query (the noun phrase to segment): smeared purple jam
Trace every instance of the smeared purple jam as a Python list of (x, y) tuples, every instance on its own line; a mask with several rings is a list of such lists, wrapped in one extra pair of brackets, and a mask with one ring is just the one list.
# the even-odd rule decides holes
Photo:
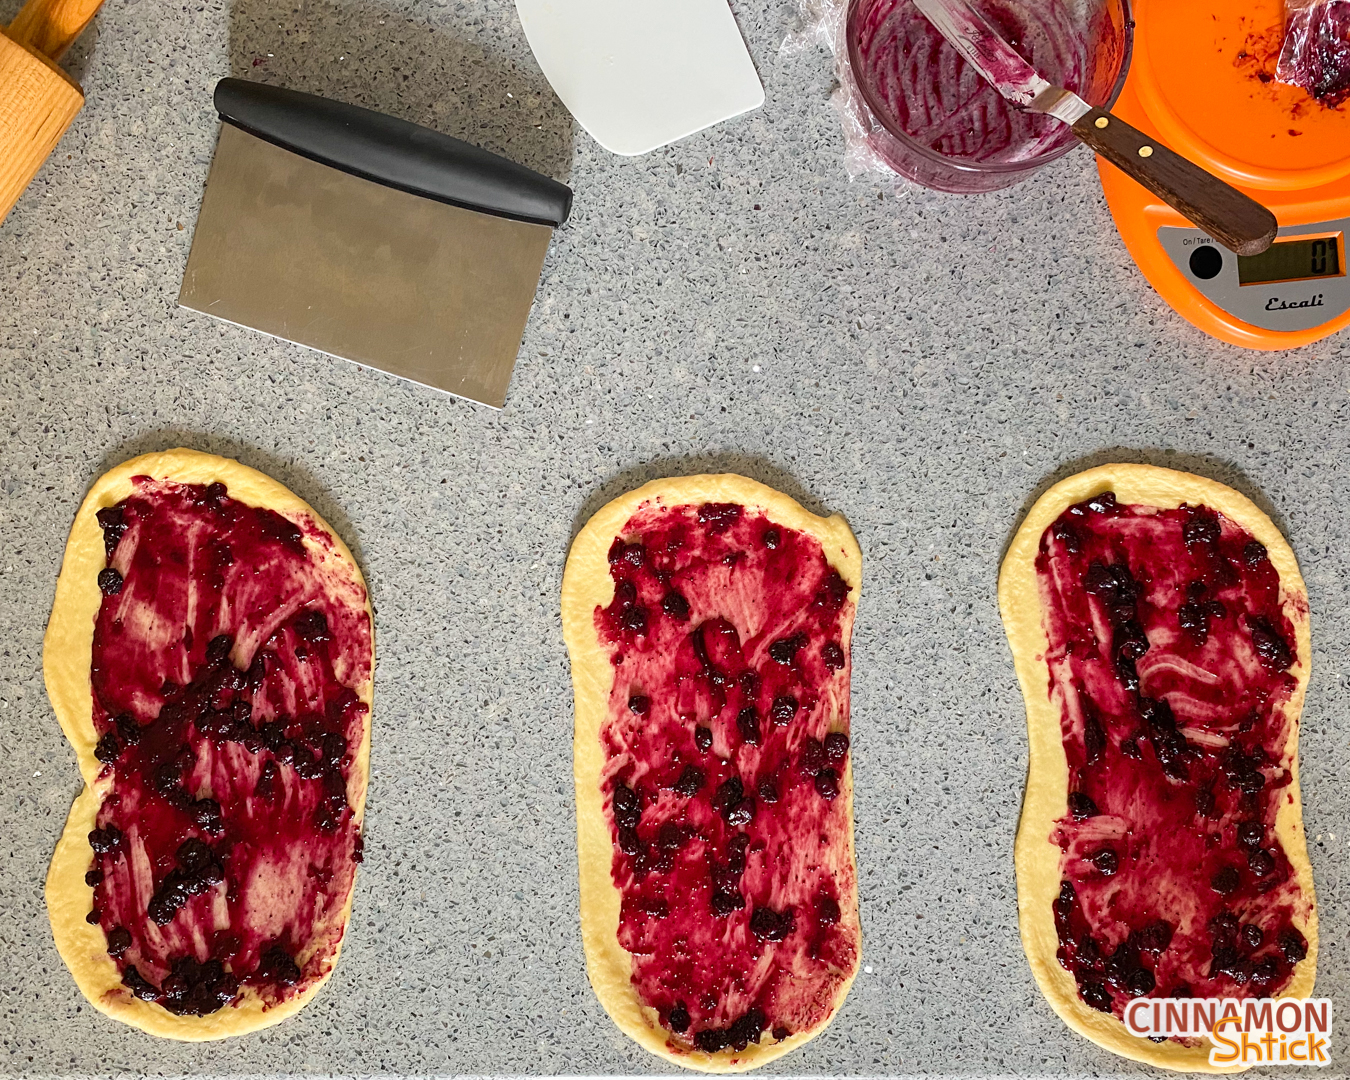
[(1052, 698), (1059, 707), (1069, 774), (1069, 803), (1051, 838), (1061, 847), (1061, 891), (1054, 903), (1060, 963), (1074, 975), (1084, 1002), (1119, 1016), (1134, 997), (1272, 997), (1286, 986), (1308, 946), (1298, 928), (1311, 907), (1273, 830), (1277, 809), (1292, 796), (1286, 705), (1294, 688), (1295, 632), (1280, 598), (1278, 577), (1264, 547), (1234, 523), (1206, 507), (1159, 508), (1121, 504), (1108, 492), (1066, 510), (1043, 534), (1036, 565), (1044, 614)]
[(614, 840), (613, 879), (623, 896), (618, 941), (633, 957), (632, 983), (642, 1004), (657, 1010), (675, 1049), (740, 1050), (764, 1037), (780, 1040), (822, 1022), (857, 963), (856, 878), (849, 854), (847, 810), (838, 795), (849, 751), (849, 662), (844, 640), (854, 614), (849, 587), (829, 563), (818, 541), (734, 504), (669, 507), (646, 504), (630, 519), (609, 554), (615, 600), (596, 612), (596, 627), (616, 669), (608, 719), (600, 734), (607, 758), (602, 784)]
[(132, 496), (99, 512), (110, 566), (99, 575), (104, 596), (95, 623), (91, 670), (98, 758), (113, 781), (91, 834), (93, 911), (129, 992), (178, 1014), (203, 1015), (236, 1001), (241, 985), (250, 985), (270, 1004), (298, 993), (329, 970), (344, 929), (342, 916), (360, 856), (360, 831), (349, 801), (349, 768), (363, 736), (366, 708), (354, 691), (371, 676), (372, 642), (364, 588), (346, 572), (327, 533), (309, 520), (296, 521), (231, 500), (223, 484), (181, 485), (137, 476)]
[[(1019, 110), (1005, 100), (909, 0), (862, 0), (855, 26), (859, 66), (853, 75), (888, 122), (923, 146), (945, 157), (983, 162), (1028, 160), (1075, 141), (1068, 127), (1049, 116)], [(1083, 36), (1061, 0), (1026, 5), (1014, 2), (981, 3), (979, 7), (1014, 49), (1054, 84), (1083, 91)]]

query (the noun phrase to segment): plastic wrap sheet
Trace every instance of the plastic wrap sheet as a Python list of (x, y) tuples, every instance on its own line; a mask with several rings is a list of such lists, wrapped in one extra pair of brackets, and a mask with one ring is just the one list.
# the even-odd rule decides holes
[(841, 119), (845, 146), (844, 167), (851, 180), (870, 174), (891, 180), (898, 195), (915, 190), (916, 185), (897, 174), (873, 148), (868, 137), (880, 131), (863, 101), (851, 73), (845, 33), (848, 0), (799, 0), (800, 15), (798, 28), (789, 34), (782, 44), (781, 52), (786, 55), (798, 55), (813, 47), (824, 46), (832, 52), (835, 62), (836, 86), (830, 101)]
[(1350, 98), (1350, 0), (1285, 0), (1285, 34), (1276, 72), (1277, 81), (1302, 87), (1325, 104), (1336, 106)]

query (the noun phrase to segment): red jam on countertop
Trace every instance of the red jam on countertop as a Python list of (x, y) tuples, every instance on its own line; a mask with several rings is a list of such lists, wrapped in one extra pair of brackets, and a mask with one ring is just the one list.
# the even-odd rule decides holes
[(100, 738), (95, 753), (112, 782), (91, 832), (93, 905), (88, 921), (101, 924), (124, 983), (135, 996), (180, 1014), (203, 1015), (234, 1002), (243, 983), (271, 1004), (300, 992), (331, 968), (363, 843), (347, 795), (350, 765), (363, 737), (366, 708), (353, 691), (371, 677), (372, 645), (365, 593), (320, 527), (230, 499), (224, 484), (181, 485), (138, 477), (130, 497), (97, 513), (109, 560), (97, 580), (104, 595), (96, 619), (92, 653), (93, 721)]
[(1287, 985), (1308, 944), (1296, 927), (1310, 907), (1273, 828), (1278, 807), (1292, 797), (1286, 704), (1294, 688), (1295, 632), (1281, 605), (1278, 576), (1263, 545), (1211, 508), (1186, 506), (1169, 510), (1120, 503), (1108, 492), (1066, 510), (1043, 534), (1036, 563), (1047, 635), (1051, 693), (1059, 706), (1069, 774), (1068, 808), (1051, 838), (1061, 847), (1061, 892), (1053, 904), (1061, 964), (1073, 974), (1086, 1004), (1119, 1016), (1133, 997), (1272, 997)]
[(600, 734), (608, 759), (602, 775), (614, 840), (613, 880), (623, 896), (618, 941), (633, 957), (632, 982), (638, 996), (684, 1044), (709, 1052), (744, 1048), (767, 1031), (778, 1040), (822, 1022), (856, 964), (859, 943), (848, 812), (838, 796), (848, 754), (849, 659), (842, 639), (853, 618), (849, 587), (829, 564), (818, 540), (733, 504), (669, 507), (645, 504), (630, 520), (608, 554), (615, 592), (611, 606), (596, 611), (596, 627), (616, 669), (608, 719)]

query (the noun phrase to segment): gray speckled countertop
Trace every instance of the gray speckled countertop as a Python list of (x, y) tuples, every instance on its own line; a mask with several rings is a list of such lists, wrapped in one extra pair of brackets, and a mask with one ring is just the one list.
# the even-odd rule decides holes
[[(1350, 353), (1345, 336), (1286, 355), (1245, 352), (1207, 339), (1171, 312), (1134, 269), (1111, 224), (1089, 157), (1080, 151), (1003, 194), (965, 199), (846, 180), (827, 54), (779, 55), (792, 0), (737, 0), (734, 7), (768, 91), (764, 109), (637, 160), (611, 157), (574, 126), (538, 72), (508, 0), (111, 0), (69, 61), (89, 93), (87, 107), (0, 231), (0, 957), (0, 1068), (6, 1073), (642, 1073), (660, 1066), (615, 1030), (587, 986), (577, 928), (568, 666), (559, 628), (558, 593), (565, 550), (578, 524), (610, 497), (657, 474), (739, 470), (849, 519), (865, 552), (865, 582), (854, 652), (856, 823), (866, 966), (831, 1029), (768, 1072), (1087, 1076), (1144, 1072), (1070, 1034), (1037, 994), (1017, 937), (1011, 849), (1026, 765), (1023, 709), (994, 601), (997, 563), (1023, 508), (1051, 481), (1083, 466), (1120, 458), (1191, 468), (1234, 485), (1270, 510), (1300, 557), (1312, 598), (1315, 661), (1303, 732), (1304, 796), (1322, 917), (1321, 991), (1349, 1004), (1344, 897), (1350, 755)], [(377, 609), (379, 655), (367, 846), (347, 947), (334, 978), (309, 1009), (277, 1028), (218, 1045), (159, 1042), (95, 1014), (78, 994), (51, 944), (41, 882), (79, 777), (43, 692), (39, 651), (66, 532), (89, 482), (132, 454), (182, 444), (234, 456), (283, 480), (333, 522), (364, 565)], [(228, 73), (260, 77), (407, 116), (570, 180), (577, 208), (550, 251), (505, 410), (494, 413), (174, 306), (216, 131), (209, 90)]]

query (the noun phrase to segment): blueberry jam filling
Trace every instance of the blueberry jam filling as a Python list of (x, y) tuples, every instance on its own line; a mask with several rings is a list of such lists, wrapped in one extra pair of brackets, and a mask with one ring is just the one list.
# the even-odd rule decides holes
[(632, 956), (632, 982), (641, 1002), (659, 1014), (675, 1048), (739, 1052), (769, 1036), (779, 1041), (822, 1022), (857, 959), (857, 927), (849, 917), (857, 887), (847, 845), (848, 818), (840, 797), (849, 755), (846, 639), (852, 616), (848, 585), (827, 560), (818, 541), (732, 503), (668, 508), (647, 504), (634, 515), (609, 551), (615, 599), (595, 614), (598, 636), (609, 652), (615, 673), (610, 712), (600, 734), (606, 757), (604, 792), (614, 845), (612, 877), (622, 896), (618, 941)]
[[(332, 967), (361, 841), (347, 789), (352, 757), (363, 735), (366, 708), (352, 689), (370, 677), (370, 642), (364, 591), (338, 562), (330, 537), (315, 526), (306, 530), (273, 512), (233, 501), (224, 484), (180, 485), (137, 477), (130, 497), (97, 513), (110, 565), (98, 574), (102, 601), (95, 621), (91, 673), (97, 758), (111, 784), (88, 838), (93, 862), (84, 879), (94, 892), (90, 921), (102, 925), (108, 951), (129, 994), (179, 1015), (203, 1016), (236, 1002), (243, 984), (272, 1005)], [(153, 636), (130, 630), (155, 626)]]
[(1036, 564), (1043, 604), (1051, 695), (1059, 708), (1071, 792), (1051, 839), (1061, 847), (1061, 889), (1052, 906), (1061, 963), (1072, 975), (1087, 1006), (1120, 1016), (1130, 999), (1147, 996), (1272, 996), (1287, 984), (1307, 945), (1295, 924), (1307, 916), (1308, 902), (1272, 826), (1291, 777), (1286, 748), (1291, 730), (1284, 709), (1293, 689), (1294, 629), (1281, 605), (1278, 575), (1264, 546), (1210, 508), (1183, 506), (1174, 510), (1122, 504), (1109, 492), (1069, 508), (1043, 533)]

